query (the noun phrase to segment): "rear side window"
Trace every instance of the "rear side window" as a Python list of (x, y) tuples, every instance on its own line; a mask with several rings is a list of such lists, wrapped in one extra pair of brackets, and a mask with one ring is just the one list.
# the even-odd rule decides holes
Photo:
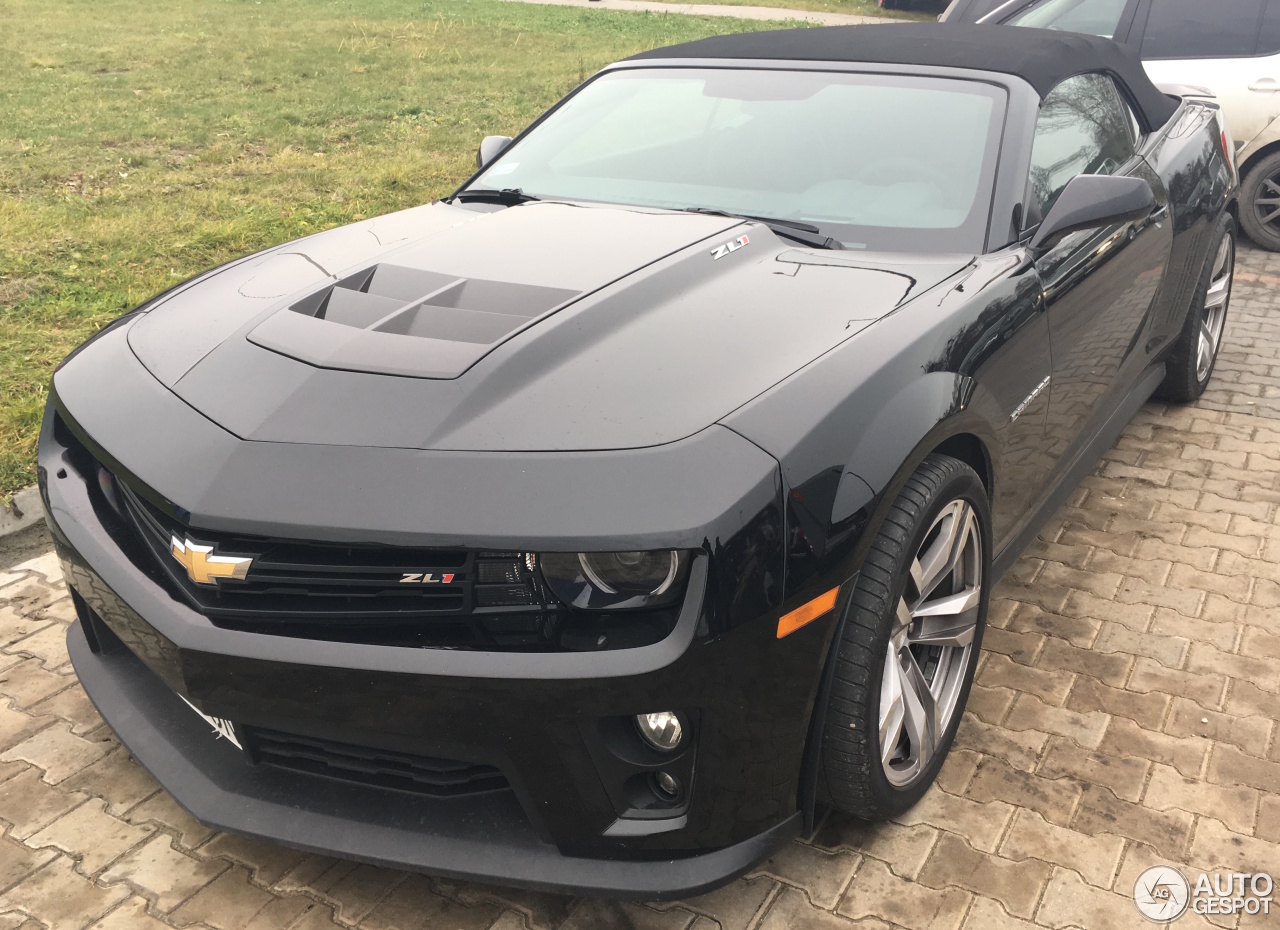
[(1265, 0), (1152, 0), (1141, 47), (1141, 56), (1146, 59), (1208, 58), (1252, 56), (1257, 48)]
[(1280, 0), (1268, 0), (1267, 7), (1262, 20), (1256, 53), (1260, 55), (1271, 55), (1280, 54)]
[(1112, 175), (1135, 154), (1129, 112), (1110, 78), (1099, 74), (1086, 74), (1069, 78), (1058, 85), (1043, 101), (1037, 121), (1028, 184), (1030, 194), (1026, 227), (1040, 223), (1072, 177), (1082, 174)]
[[(1042, 0), (1007, 20), (1007, 24), (1028, 27), (1055, 29), (1111, 38), (1115, 37), (1128, 0)], [(1202, 0), (1210, 4), (1215, 0)]]

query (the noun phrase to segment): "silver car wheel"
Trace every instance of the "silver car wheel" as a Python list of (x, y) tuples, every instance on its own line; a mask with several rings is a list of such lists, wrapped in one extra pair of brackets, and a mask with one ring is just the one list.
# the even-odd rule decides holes
[(1234, 266), (1233, 238), (1227, 234), (1222, 240), (1215, 256), (1210, 282), (1207, 292), (1201, 322), (1197, 348), (1196, 370), (1197, 380), (1203, 382), (1208, 378), (1221, 343), (1232, 282)]
[(949, 502), (934, 519), (910, 567), (910, 576), (898, 606), (886, 653), (879, 704), (879, 742), (882, 765), (889, 783), (901, 789), (909, 785), (926, 771), (936, 753), (938, 742), (956, 713), (974, 655), (973, 646), (982, 598), (982, 529), (973, 507), (962, 498)]

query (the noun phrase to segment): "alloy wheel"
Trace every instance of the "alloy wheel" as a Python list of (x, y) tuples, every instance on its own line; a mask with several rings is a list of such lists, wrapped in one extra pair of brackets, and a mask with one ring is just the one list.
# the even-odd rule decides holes
[(1262, 180), (1254, 199), (1253, 212), (1259, 225), (1272, 235), (1280, 236), (1280, 170)]
[(1221, 343), (1234, 268), (1233, 236), (1226, 235), (1222, 239), (1215, 257), (1202, 315), (1197, 347), (1196, 370), (1197, 379), (1202, 383), (1208, 378)]
[(956, 713), (971, 662), (982, 596), (982, 530), (976, 512), (968, 502), (960, 498), (947, 504), (934, 519), (910, 566), (906, 589), (899, 600), (885, 658), (879, 706), (879, 746), (884, 773), (892, 786), (905, 788), (929, 769), (941, 737)]

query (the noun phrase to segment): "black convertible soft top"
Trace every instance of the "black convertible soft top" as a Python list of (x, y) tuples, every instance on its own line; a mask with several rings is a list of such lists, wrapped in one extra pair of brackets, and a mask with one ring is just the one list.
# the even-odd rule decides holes
[(1122, 86), (1148, 132), (1165, 124), (1177, 109), (1177, 101), (1158, 90), (1150, 81), (1137, 57), (1112, 40), (1076, 33), (1007, 26), (928, 23), (890, 23), (874, 25), (792, 29), (718, 36), (644, 52), (630, 59), (759, 59), (907, 64), (982, 70), (1017, 76), (1031, 84), (1043, 99), (1061, 80), (1085, 72), (1108, 72)]

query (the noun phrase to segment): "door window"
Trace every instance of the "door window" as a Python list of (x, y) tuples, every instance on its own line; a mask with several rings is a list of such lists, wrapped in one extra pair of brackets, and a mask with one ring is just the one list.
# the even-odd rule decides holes
[(1249, 56), (1255, 53), (1263, 17), (1264, 0), (1152, 0), (1141, 47), (1141, 56), (1145, 59), (1200, 59)]
[(1008, 24), (1029, 27), (1055, 29), (1111, 38), (1115, 37), (1128, 0), (1043, 0), (1006, 21)]
[(1086, 74), (1069, 78), (1058, 85), (1043, 101), (1037, 121), (1028, 186), (1027, 228), (1040, 222), (1071, 179), (1080, 174), (1113, 174), (1135, 154), (1128, 110), (1110, 78), (1099, 74)]
[(1256, 50), (1256, 55), (1265, 56), (1280, 54), (1280, 0), (1269, 0), (1261, 22)]

